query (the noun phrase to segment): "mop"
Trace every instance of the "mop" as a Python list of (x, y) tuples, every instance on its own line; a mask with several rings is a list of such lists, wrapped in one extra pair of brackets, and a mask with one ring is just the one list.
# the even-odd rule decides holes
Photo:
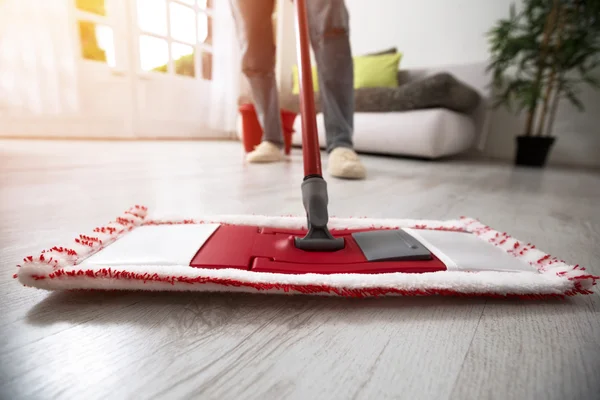
[(72, 243), (47, 249), (36, 255), (25, 257), (14, 276), (24, 286), (50, 290), (70, 290), (77, 289), (234, 292), (344, 296), (349, 297), (446, 295), (463, 296), (517, 297), (530, 299), (591, 294), (597, 278), (577, 265), (571, 265), (505, 233), (497, 231), (475, 219), (466, 217), (446, 221), (358, 218), (329, 218), (327, 185), (322, 175), (316, 123), (305, 0), (296, 0), (296, 33), (298, 45), (304, 173), (301, 189), (306, 216), (287, 217), (229, 215), (195, 218), (152, 218), (145, 206), (133, 206), (108, 224), (76, 237)]

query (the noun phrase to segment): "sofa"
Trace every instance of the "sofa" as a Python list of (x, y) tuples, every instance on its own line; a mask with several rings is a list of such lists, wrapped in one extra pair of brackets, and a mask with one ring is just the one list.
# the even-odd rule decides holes
[[(356, 108), (354, 116), (354, 143), (356, 151), (376, 154), (435, 159), (457, 155), (483, 148), (487, 133), (489, 100), (485, 70), (485, 64), (469, 64), (423, 69), (401, 69), (398, 73), (399, 96), (395, 97), (389, 93), (381, 95), (391, 100), (377, 101), (378, 89), (356, 90)], [(323, 113), (319, 111), (316, 117), (320, 144), (325, 148), (325, 130)], [(301, 118), (296, 118), (294, 127), (293, 144), (301, 147), (302, 139)], [(421, 98), (420, 104), (407, 99), (412, 93)], [(463, 97), (462, 102), (453, 100), (451, 91), (462, 92), (453, 97)], [(288, 108), (296, 109), (295, 99), (286, 103)], [(361, 98), (365, 93), (371, 97), (371, 103)], [(412, 90), (407, 90), (401, 93), (399, 89), (413, 85)], [(446, 101), (435, 101), (438, 94), (440, 99), (446, 96)], [(389, 103), (397, 100), (396, 104)], [(318, 108), (318, 96), (316, 98)]]
[[(354, 146), (357, 151), (364, 153), (410, 157), (433, 160), (472, 152), (483, 149), (487, 135), (489, 116), (489, 93), (487, 87), (487, 78), (484, 62), (460, 65), (448, 65), (431, 68), (412, 69), (400, 68), (397, 73), (397, 87), (355, 89)], [(325, 125), (318, 94), (315, 98), (317, 113), (316, 117), (320, 146), (325, 149)], [(282, 107), (299, 113), (299, 98), (297, 94), (281, 93)], [(299, 148), (302, 144), (302, 128), (301, 119), (298, 115), (294, 124), (293, 145)]]

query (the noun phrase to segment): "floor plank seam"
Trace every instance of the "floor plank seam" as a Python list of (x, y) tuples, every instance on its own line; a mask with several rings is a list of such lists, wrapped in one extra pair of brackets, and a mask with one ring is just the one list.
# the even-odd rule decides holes
[(451, 399), (453, 396), (457, 386), (456, 386), (465, 365), (467, 357), (469, 354), (471, 349), (481, 321), (486, 308), (488, 300), (486, 298), (480, 315), (476, 326), (473, 332), (472, 338), (471, 338), (467, 349), (464, 356), (461, 366), (456, 375), (455, 381), (453, 382), (452, 387), (449, 394), (448, 399)]

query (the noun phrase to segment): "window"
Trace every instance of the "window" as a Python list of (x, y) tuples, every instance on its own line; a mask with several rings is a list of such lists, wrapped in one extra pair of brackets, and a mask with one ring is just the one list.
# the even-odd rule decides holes
[(136, 0), (137, 25), (139, 32), (139, 66), (143, 71), (156, 72), (194, 78), (198, 77), (205, 80), (212, 80), (212, 5), (214, 0)]
[[(115, 43), (136, 43), (137, 48), (127, 48), (128, 52), (137, 56), (137, 67), (144, 71), (173, 75), (196, 79), (212, 80), (213, 58), (213, 0), (127, 0), (127, 4), (120, 0), (71, 0), (75, 5), (81, 56), (84, 60), (115, 66)], [(115, 37), (115, 32), (121, 33), (132, 30), (124, 29), (115, 30), (114, 24), (125, 19), (113, 15), (116, 8), (123, 14), (129, 3), (133, 12), (133, 20), (129, 22), (133, 25), (134, 39)]]
[(86, 60), (105, 63), (111, 66), (115, 66), (115, 51), (113, 29), (108, 23), (107, 14), (107, 9), (105, 0), (75, 0), (75, 4), (77, 9), (78, 31), (80, 42), (80, 49), (82, 58)]

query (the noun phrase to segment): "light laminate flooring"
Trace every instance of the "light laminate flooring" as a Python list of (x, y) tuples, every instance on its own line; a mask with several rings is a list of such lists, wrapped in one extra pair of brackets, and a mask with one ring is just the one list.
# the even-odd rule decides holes
[[(221, 213), (302, 214), (300, 184), (302, 176), (301, 153), (296, 149), (290, 162), (274, 165), (246, 165), (238, 142), (132, 142), (14, 141), (0, 141), (0, 398), (5, 399), (285, 399), (600, 399), (600, 297), (596, 294), (564, 300), (531, 301), (436, 297), (410, 298), (352, 299), (242, 294), (134, 293), (51, 293), (21, 286), (12, 277), (19, 259), (47, 247), (71, 241), (74, 235), (109, 221), (133, 204), (145, 204), (153, 214), (199, 215)], [(369, 156), (364, 158), (370, 177), (364, 181), (329, 180), (330, 215), (440, 219), (471, 216), (564, 259), (600, 275), (600, 176), (599, 172), (549, 168), (540, 171), (471, 161), (430, 162)]]

